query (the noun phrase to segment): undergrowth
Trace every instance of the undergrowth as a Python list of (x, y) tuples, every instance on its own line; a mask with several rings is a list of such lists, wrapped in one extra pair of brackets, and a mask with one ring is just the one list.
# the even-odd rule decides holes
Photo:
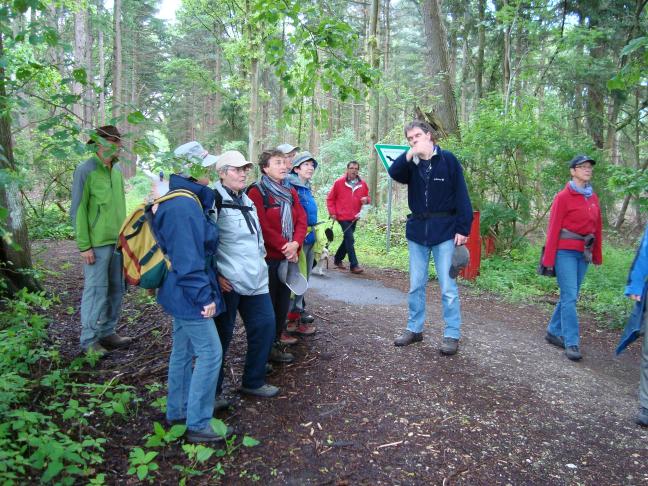
[[(104, 383), (87, 382), (88, 377), (96, 376), (91, 369), (98, 361), (97, 355), (85, 355), (65, 363), (56, 346), (50, 343), (47, 334), (48, 319), (43, 315), (55, 302), (43, 293), (32, 293), (22, 290), (13, 298), (0, 301), (0, 485), (48, 483), (66, 485), (79, 483), (97, 485), (106, 484), (107, 473), (103, 472), (104, 446), (113, 426), (121, 425), (136, 418), (142, 406), (159, 407), (160, 398), (147, 404), (133, 387), (113, 379)], [(159, 484), (162, 480), (155, 460), (160, 450), (174, 446), (182, 451), (176, 460), (180, 464), (169, 464), (180, 473), (180, 483), (184, 485), (190, 477), (206, 475), (208, 480), (216, 480), (225, 473), (220, 458), (233, 455), (240, 446), (253, 447), (259, 442), (247, 435), (240, 440), (235, 436), (226, 438), (222, 449), (178, 444), (185, 431), (185, 426), (175, 426), (166, 431), (159, 423), (151, 424), (152, 433), (142, 436), (143, 447), (132, 447), (128, 461), (129, 469), (119, 473), (135, 475), (139, 481)], [(214, 419), (211, 424), (215, 431), (225, 436), (227, 428), (222, 421)]]

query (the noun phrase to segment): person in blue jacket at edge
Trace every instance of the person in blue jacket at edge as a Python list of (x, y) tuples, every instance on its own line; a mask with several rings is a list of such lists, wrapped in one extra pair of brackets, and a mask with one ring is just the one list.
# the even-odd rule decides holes
[[(645, 231), (639, 248), (637, 252), (629, 273), (627, 284), (625, 291), (625, 295), (637, 302), (641, 301), (642, 295), (646, 295), (645, 288), (648, 275), (648, 226)], [(644, 310), (642, 318), (641, 327), (643, 331), (642, 348), (640, 366), (640, 375), (639, 398), (640, 405), (639, 412), (636, 418), (636, 423), (644, 427), (648, 427), (648, 333), (645, 332), (646, 328), (646, 320), (648, 316)]]
[[(176, 148), (175, 155), (191, 162), (198, 158), (199, 163), (193, 163), (191, 172), (202, 172), (198, 179), (184, 174), (171, 174), (169, 181), (170, 191), (184, 189), (196, 195), (201, 203), (189, 197), (177, 197), (159, 204), (153, 218), (153, 230), (171, 262), (171, 268), (157, 293), (157, 300), (164, 310), (173, 317), (173, 335), (168, 374), (167, 421), (171, 424), (187, 424), (186, 439), (190, 442), (215, 442), (223, 439), (213, 431), (210, 424), (214, 411), (217, 382), (222, 361), (222, 349), (214, 320), (225, 309), (213, 262), (218, 240), (218, 227), (211, 217), (215, 200), (214, 192), (208, 187), (207, 168), (216, 162), (216, 157), (210, 155), (196, 142), (191, 142)], [(195, 363), (192, 371), (192, 361), (195, 356)]]
[(410, 287), (408, 299), (409, 313), (406, 331), (394, 341), (394, 346), (405, 346), (423, 340), (422, 332), (425, 320), (426, 290), (429, 261), (432, 252), (442, 296), (443, 317), (445, 322), (443, 338), (439, 351), (446, 356), (457, 353), (461, 330), (461, 313), (458, 289), (454, 275), (449, 275), (456, 247), (460, 247), (467, 242), (473, 218), (472, 207), (461, 165), (453, 154), (437, 145), (432, 127), (425, 121), (415, 120), (405, 127), (404, 133), (411, 148), (396, 159), (388, 170), (389, 174), (395, 181), (408, 185), (408, 206), (412, 212), (407, 219), (406, 227), (409, 255)]

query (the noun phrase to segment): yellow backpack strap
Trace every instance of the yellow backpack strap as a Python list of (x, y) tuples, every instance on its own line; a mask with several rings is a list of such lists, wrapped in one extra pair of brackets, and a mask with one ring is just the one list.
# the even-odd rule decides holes
[(192, 192), (188, 190), (182, 189), (177, 189), (172, 191), (171, 191), (153, 201), (152, 205), (158, 204), (171, 199), (178, 196), (187, 197), (193, 198), (196, 202), (198, 204), (202, 207), (202, 205), (198, 197)]

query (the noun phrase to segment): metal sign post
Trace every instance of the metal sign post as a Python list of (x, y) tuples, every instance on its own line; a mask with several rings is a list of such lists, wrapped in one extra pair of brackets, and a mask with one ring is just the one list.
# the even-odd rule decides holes
[[(411, 147), (405, 145), (376, 144), (375, 148), (383, 165), (387, 171), (391, 165), (403, 152), (407, 151)], [(393, 180), (390, 177), (388, 181), (387, 227), (386, 234), (386, 250), (388, 253), (390, 249), (391, 233), (392, 209)]]

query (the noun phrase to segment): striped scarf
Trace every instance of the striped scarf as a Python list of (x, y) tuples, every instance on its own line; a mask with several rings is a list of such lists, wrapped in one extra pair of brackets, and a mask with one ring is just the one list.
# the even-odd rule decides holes
[(293, 199), (291, 189), (280, 184), (264, 174), (260, 180), (260, 187), (272, 196), (275, 200), (279, 202), (280, 206), (282, 233), (283, 238), (290, 242), (293, 238), (294, 229), (293, 225), (292, 212)]

